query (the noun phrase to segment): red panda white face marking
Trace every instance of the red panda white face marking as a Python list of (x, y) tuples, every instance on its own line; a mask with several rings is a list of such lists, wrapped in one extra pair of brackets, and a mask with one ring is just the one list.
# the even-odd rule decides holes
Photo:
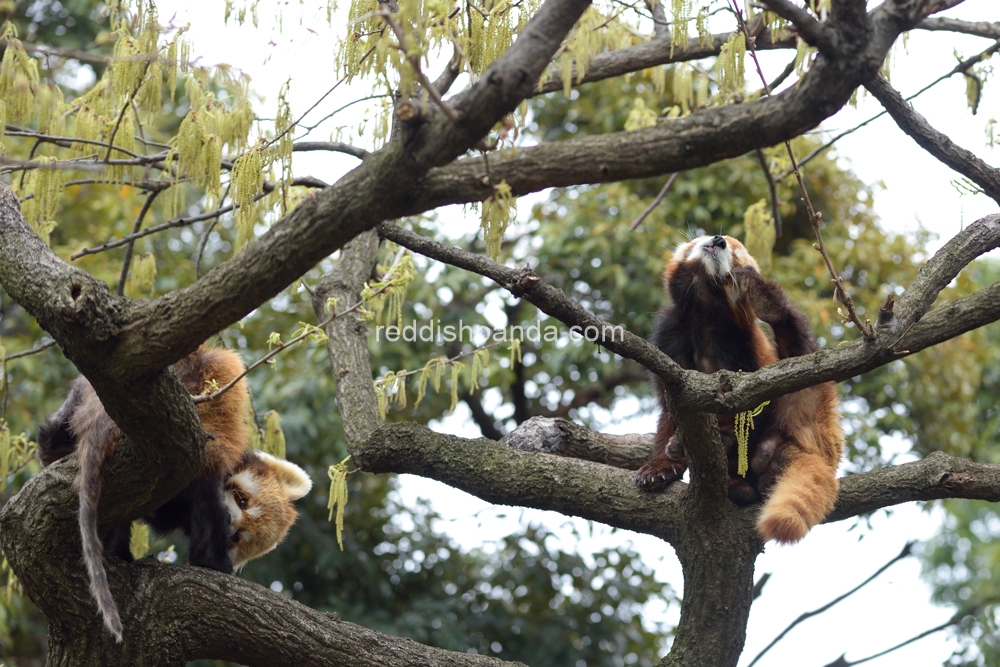
[(674, 253), (672, 262), (698, 261), (702, 264), (707, 274), (718, 282), (723, 282), (735, 267), (750, 266), (759, 272), (759, 267), (754, 259), (739, 241), (729, 236), (714, 235), (716, 236), (702, 236), (680, 245)]
[(231, 532), (229, 555), (234, 567), (238, 568), (250, 560), (270, 551), (282, 541), (298, 515), (291, 502), (304, 496), (311, 488), (311, 480), (303, 470), (291, 462), (278, 459), (262, 452), (254, 452), (244, 463), (242, 468), (226, 480), (224, 500), (231, 517)]

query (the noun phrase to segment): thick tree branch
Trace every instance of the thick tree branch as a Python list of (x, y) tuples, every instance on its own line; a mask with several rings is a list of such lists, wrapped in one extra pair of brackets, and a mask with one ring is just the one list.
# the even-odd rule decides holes
[(384, 635), (338, 619), (336, 615), (318, 612), (252, 582), (203, 568), (168, 565), (149, 557), (130, 565), (114, 559), (108, 562), (109, 581), (126, 623), (125, 642), (118, 646), (104, 629), (90, 597), (82, 567), (54, 567), (44, 570), (24, 565), (43, 554), (50, 563), (71, 563), (81, 560), (72, 482), (77, 470), (75, 454), (30, 479), (16, 500), (8, 503), (0, 513), (0, 535), (5, 554), (17, 570), (25, 590), (49, 618), (50, 664), (140, 664), (152, 667), (171, 667), (198, 658), (224, 659), (250, 666), (325, 667), (332, 664), (371, 667), (375, 665), (422, 667), (426, 665), (482, 667), (520, 664), (428, 647), (411, 640)]
[(809, 44), (818, 48), (824, 53), (833, 54), (837, 53), (836, 34), (822, 23), (806, 9), (788, 0), (762, 0), (768, 9), (792, 23), (801, 37)]
[(121, 334), (123, 340), (142, 339), (143, 354), (129, 357), (127, 362), (138, 371), (165, 366), (194, 349), (201, 340), (238, 319), (280, 291), (323, 258), (361, 232), (386, 219), (397, 217), (406, 190), (431, 167), (447, 164), (477, 142), (500, 120), (532, 92), (539, 77), (565, 35), (589, 4), (589, 0), (546, 0), (516, 41), (467, 91), (450, 99), (449, 104), (462, 119), (456, 124), (439, 114), (431, 114), (427, 121), (411, 127), (383, 150), (373, 154), (340, 181), (307, 200), (243, 250), (239, 256), (210, 271), (193, 285), (137, 307), (142, 309)]
[(660, 537), (670, 542), (676, 540), (680, 526), (679, 499), (688, 486), (679, 482), (662, 494), (647, 494), (637, 488), (629, 471), (570, 458), (522, 451), (482, 438), (472, 440), (433, 432), (422, 426), (410, 423), (398, 423), (382, 426), (362, 445), (353, 449), (353, 462), (368, 472), (382, 473), (391, 472), (416, 474), (443, 482), (493, 503), (552, 510)]
[(957, 145), (946, 135), (934, 129), (923, 116), (916, 112), (890, 84), (881, 75), (877, 75), (864, 85), (879, 101), (903, 132), (910, 136), (919, 145), (936, 158), (982, 188), (984, 192), (1000, 204), (1000, 170), (988, 164), (973, 153)]
[(1000, 501), (1000, 464), (975, 463), (967, 459), (955, 457), (939, 452), (934, 452), (920, 461), (882, 468), (865, 473), (846, 477), (840, 480), (840, 491), (835, 509), (824, 521), (830, 523), (909, 501), (960, 498), (984, 500), (995, 502)]
[[(672, 38), (669, 29), (654, 35), (652, 39), (637, 45), (595, 54), (589, 60), (583, 77), (578, 77), (575, 70), (571, 77), (573, 86), (603, 80), (648, 68), (672, 63), (687, 62), (717, 56), (732, 33), (713, 34), (711, 45), (703, 45), (698, 38), (689, 39), (686, 44), (678, 44), (671, 55)], [(795, 49), (796, 43), (794, 36), (784, 35), (779, 38), (770, 31), (765, 31), (757, 37), (758, 50)], [(545, 81), (533, 94), (541, 94), (564, 90), (564, 84), (560, 74), (553, 69)]]
[(941, 17), (923, 19), (916, 27), (923, 30), (934, 31), (947, 31), (967, 34), (994, 39), (1000, 39), (1000, 22), (990, 22), (986, 21), (972, 22)]
[(896, 301), (893, 309), (895, 316), (889, 324), (879, 320), (879, 337), (883, 343), (892, 346), (918, 321), (922, 318), (944, 288), (974, 259), (1000, 245), (1000, 215), (991, 215), (976, 221), (964, 228), (935, 253), (918, 271), (912, 282)]
[(653, 434), (615, 435), (598, 433), (566, 419), (539, 417), (533, 417), (519, 426), (516, 430), (502, 439), (501, 443), (519, 450), (559, 455), (590, 461), (628, 470), (636, 470), (649, 459), (653, 444)]
[[(331, 362), (332, 376), (336, 382), (337, 400), (341, 423), (349, 447), (365, 441), (381, 424), (373, 382), (367, 342), (367, 325), (353, 313), (334, 320), (324, 328), (328, 338), (327, 347)], [(361, 292), (375, 265), (379, 242), (377, 234), (373, 229), (356, 237), (342, 249), (339, 262), (332, 272), (319, 281), (313, 293), (313, 307), (318, 319), (324, 320), (328, 317), (327, 302), (333, 297), (341, 309), (361, 301)]]

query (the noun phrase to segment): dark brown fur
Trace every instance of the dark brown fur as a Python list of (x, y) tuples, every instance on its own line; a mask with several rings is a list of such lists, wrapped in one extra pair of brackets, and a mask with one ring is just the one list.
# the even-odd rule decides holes
[[(81, 376), (73, 382), (69, 396), (61, 408), (39, 427), (39, 457), (46, 466), (76, 449), (80, 451), (79, 471), (76, 483), (80, 499), (79, 521), (84, 559), (91, 582), (91, 590), (106, 625), (119, 642), (122, 636), (121, 620), (109, 589), (102, 559), (105, 546), (114, 556), (131, 561), (128, 538), (130, 525), (99, 527), (97, 511), (104, 465), (116, 448), (121, 432), (107, 413), (89, 382)], [(202, 424), (211, 437), (206, 446), (206, 464), (189, 486), (145, 518), (159, 532), (180, 528), (189, 536), (189, 563), (231, 573), (233, 566), (229, 556), (231, 515), (224, 499), (224, 481), (240, 464), (249, 449), (250, 435), (249, 425), (250, 401), (245, 381), (241, 380), (217, 400), (197, 404)], [(213, 380), (220, 387), (235, 379), (244, 369), (239, 356), (232, 352), (203, 345), (173, 367), (190, 393), (196, 395), (208, 392)]]
[[(739, 242), (728, 237), (701, 238), (680, 247), (664, 271), (664, 281), (673, 303), (662, 312), (653, 336), (655, 344), (684, 368), (710, 373), (722, 370), (751, 372), (783, 358), (807, 354), (818, 349), (806, 318), (775, 282), (762, 278), (754, 261)], [(730, 499), (737, 504), (750, 504), (767, 497), (758, 525), (764, 538), (790, 543), (799, 540), (832, 509), (837, 493), (836, 472), (843, 444), (834, 385), (825, 383), (771, 400), (754, 422), (748, 445), (749, 468), (745, 477), (738, 475), (734, 415), (718, 415), (718, 422), (730, 469)], [(686, 467), (683, 445), (677, 437), (675, 422), (667, 409), (663, 387), (658, 379), (653, 382), (662, 407), (651, 459), (637, 473), (637, 485), (648, 491), (660, 490), (681, 477)], [(769, 324), (775, 337), (772, 343), (756, 320)]]

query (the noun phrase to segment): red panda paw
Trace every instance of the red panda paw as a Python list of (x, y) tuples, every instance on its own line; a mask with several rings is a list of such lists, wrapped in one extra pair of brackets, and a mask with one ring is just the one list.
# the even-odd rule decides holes
[(674, 482), (681, 478), (686, 468), (685, 464), (661, 455), (652, 459), (645, 464), (636, 472), (635, 483), (644, 492), (656, 492), (661, 491)]
[(757, 525), (759, 531), (765, 541), (773, 540), (779, 543), (788, 544), (798, 542), (808, 533), (810, 526), (799, 513), (792, 508), (786, 506), (782, 507), (765, 506), (758, 520)]

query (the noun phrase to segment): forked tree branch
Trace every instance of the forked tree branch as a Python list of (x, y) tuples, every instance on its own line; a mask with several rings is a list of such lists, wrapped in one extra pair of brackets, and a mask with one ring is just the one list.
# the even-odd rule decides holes
[(901, 358), (1000, 318), (999, 284), (925, 314), (942, 289), (972, 260), (1000, 244), (1000, 215), (992, 215), (970, 224), (924, 264), (911, 285), (897, 301), (892, 318), (879, 324), (876, 341), (858, 341), (777, 362), (752, 373), (719, 372), (711, 375), (684, 370), (645, 340), (616, 325), (601, 320), (529, 269), (516, 270), (447, 244), (427, 239), (389, 222), (378, 227), (384, 237), (428, 257), (482, 275), (570, 327), (595, 327), (596, 332), (605, 332), (600, 344), (609, 350), (634, 361), (660, 376), (668, 387), (680, 387), (676, 398), (679, 411), (703, 410), (727, 415), (753, 408), (765, 400), (829, 380), (840, 381), (874, 369), (894, 359)]
[(988, 164), (970, 151), (957, 145), (946, 135), (933, 128), (922, 115), (915, 111), (891, 85), (881, 75), (877, 75), (864, 85), (887, 111), (902, 131), (933, 156), (977, 185), (989, 196), (1000, 204), (1000, 170)]

